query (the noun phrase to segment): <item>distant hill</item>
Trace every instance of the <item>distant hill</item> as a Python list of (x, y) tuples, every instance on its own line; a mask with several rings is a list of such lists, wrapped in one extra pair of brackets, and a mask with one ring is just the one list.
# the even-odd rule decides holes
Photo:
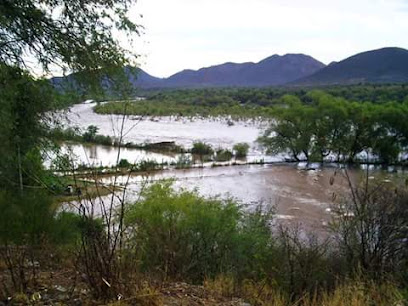
[(364, 52), (357, 54), (339, 62), (334, 62), (322, 69), (311, 75), (296, 81), (292, 84), (301, 85), (324, 85), (345, 84), (368, 83), (393, 83), (408, 82), (408, 50), (392, 47)]
[(163, 81), (161, 85), (164, 87), (209, 87), (232, 86), (249, 86), (253, 87), (266, 86), (281, 85), (312, 74), (326, 66), (324, 64), (307, 55), (299, 54), (287, 54), (282, 56), (274, 55), (263, 60), (258, 63), (247, 62), (245, 63), (226, 63), (197, 70), (184, 70), (171, 76)]
[(164, 79), (159, 78), (152, 76), (143, 70), (139, 68), (131, 69), (128, 67), (126, 67), (125, 70), (128, 75), (129, 80), (135, 87), (142, 88), (148, 88), (161, 87), (161, 85)]
[[(131, 69), (125, 66), (125, 70), (128, 75), (130, 81), (135, 87), (144, 89), (151, 88), (191, 88), (214, 87), (254, 87), (282, 85), (312, 74), (326, 66), (324, 64), (307, 55), (299, 54), (287, 54), (282, 56), (274, 55), (263, 60), (257, 63), (248, 62), (244, 63), (232, 63), (230, 62), (197, 70), (184, 70), (173, 75), (168, 78), (158, 78), (151, 75), (139, 68)], [(57, 87), (62, 87), (66, 80), (72, 80), (71, 75), (64, 78), (58, 77), (52, 78), (51, 82)]]
[[(135, 88), (147, 89), (152, 88), (192, 88), (215, 87), (255, 87), (285, 85), (306, 86), (334, 85), (336, 84), (343, 85), (361, 83), (395, 83), (408, 82), (408, 50), (397, 48), (384, 48), (357, 54), (339, 62), (332, 62), (327, 66), (308, 55), (300, 54), (273, 55), (257, 63), (248, 62), (242, 63), (235, 63), (229, 62), (196, 70), (183, 70), (167, 78), (158, 78), (151, 75), (139, 68), (131, 69), (125, 66), (125, 70), (128, 74), (129, 79)], [(50, 80), (59, 89), (68, 80), (73, 80), (72, 75), (65, 78), (56, 77)]]

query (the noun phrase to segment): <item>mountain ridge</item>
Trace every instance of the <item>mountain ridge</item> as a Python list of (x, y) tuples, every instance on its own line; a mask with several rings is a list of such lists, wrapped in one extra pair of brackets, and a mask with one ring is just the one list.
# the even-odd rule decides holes
[[(408, 50), (396, 47), (387, 47), (358, 53), (340, 61), (333, 61), (327, 66), (310, 56), (300, 53), (290, 53), (283, 55), (274, 54), (257, 62), (245, 62), (241, 63), (227, 62), (222, 64), (205, 67), (196, 70), (185, 69), (165, 78), (159, 78), (151, 75), (140, 68), (125, 67), (125, 71), (128, 75), (129, 80), (134, 87), (144, 89), (177, 88), (241, 87), (291, 86), (311, 86), (344, 85), (363, 83), (395, 83), (408, 82)], [(57, 77), (50, 80), (56, 86), (66, 80), (72, 79), (71, 75), (64, 77)]]
[[(275, 54), (264, 59), (256, 63), (252, 62), (235, 63), (231, 62), (201, 68), (197, 70), (187, 69), (183, 70), (172, 75), (167, 78), (160, 79), (156, 78), (155, 82), (150, 83), (151, 87), (177, 88), (184, 87), (188, 88), (203, 87), (221, 87), (226, 86), (249, 87), (274, 86), (281, 85), (312, 74), (325, 66), (324, 64), (315, 59), (310, 56), (302, 54), (291, 54), (279, 55)], [(149, 77), (153, 77), (138, 67), (142, 73), (134, 83), (135, 86), (146, 85), (146, 73)]]
[(300, 85), (334, 85), (338, 84), (343, 85), (361, 83), (395, 83), (408, 82), (408, 50), (396, 47), (386, 47), (378, 49), (371, 50), (355, 54), (341, 61), (332, 63), (313, 74), (295, 81), (291, 84)]

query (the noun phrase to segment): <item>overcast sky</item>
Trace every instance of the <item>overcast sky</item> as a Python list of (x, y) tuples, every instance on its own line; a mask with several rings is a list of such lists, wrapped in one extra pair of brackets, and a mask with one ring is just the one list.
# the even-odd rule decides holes
[(138, 19), (145, 29), (136, 46), (136, 51), (141, 55), (139, 62), (142, 69), (156, 77), (165, 77), (184, 69), (196, 69), (230, 61), (234, 62), (257, 61), (274, 54), (301, 53), (310, 55), (326, 64), (346, 58), (356, 53), (388, 46), (396, 46), (408, 49), (408, 0), (252, 0), (140, 0), (132, 10), (133, 19), (139, 14), (143, 15), (143, 19)]

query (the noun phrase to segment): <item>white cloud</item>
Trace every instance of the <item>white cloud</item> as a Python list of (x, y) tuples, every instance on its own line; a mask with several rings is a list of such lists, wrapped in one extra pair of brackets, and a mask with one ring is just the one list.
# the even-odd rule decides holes
[(145, 28), (145, 33), (136, 45), (138, 51), (144, 55), (140, 60), (142, 68), (153, 75), (163, 77), (187, 68), (198, 68), (228, 61), (242, 62), (247, 61), (258, 61), (273, 54), (296, 53), (308, 54), (326, 63), (335, 60), (340, 60), (361, 51), (388, 46), (408, 47), (406, 36), (408, 32), (408, 9), (407, 2), (402, 0), (345, 0), (341, 1), (319, 0), (306, 1), (302, 0), (254, 0), (250, 1), (236, 0), (139, 0), (134, 9), (134, 15), (143, 14), (142, 24)]

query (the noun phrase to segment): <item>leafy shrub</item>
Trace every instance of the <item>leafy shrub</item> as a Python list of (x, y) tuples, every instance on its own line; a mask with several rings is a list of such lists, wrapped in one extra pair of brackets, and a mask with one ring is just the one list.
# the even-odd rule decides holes
[(249, 149), (249, 145), (246, 143), (238, 143), (233, 146), (233, 151), (235, 152), (235, 156), (239, 158), (246, 157)]
[[(15, 193), (3, 190), (0, 194), (0, 259), (6, 263), (7, 269), (15, 292), (26, 292), (30, 282), (35, 282), (38, 275), (38, 262), (45, 246), (63, 246), (72, 245), (80, 238), (78, 225), (79, 217), (73, 214), (63, 213), (56, 217), (50, 197), (45, 192), (35, 191), (24, 191), (24, 193)], [(33, 268), (27, 269), (27, 265)]]
[(159, 164), (154, 160), (143, 160), (137, 164), (137, 170), (142, 171), (147, 171), (154, 170), (158, 169)]
[(227, 149), (220, 149), (216, 151), (216, 160), (219, 161), (227, 161), (231, 160), (232, 156), (233, 156), (232, 152)]
[(120, 159), (120, 160), (117, 166), (121, 168), (129, 168), (131, 165), (127, 159)]
[(99, 129), (98, 127), (94, 125), (89, 125), (91, 126), (88, 126), (86, 131), (84, 132), (82, 136), (84, 141), (87, 142), (92, 142), (94, 140), (97, 133)]
[(214, 153), (213, 149), (210, 145), (203, 142), (195, 142), (194, 144), (193, 142), (193, 147), (191, 151), (193, 154), (202, 155), (210, 155)]
[[(214, 276), (222, 272), (239, 274), (244, 273), (259, 276), (263, 275), (262, 269), (268, 266), (272, 238), (269, 223), (272, 214), (265, 214), (260, 211), (253, 213), (244, 212), (237, 203), (229, 199), (223, 200), (216, 198), (203, 198), (195, 192), (183, 191), (177, 192), (172, 189), (171, 182), (165, 181), (151, 186), (142, 192), (142, 201), (130, 205), (125, 216), (126, 223), (130, 228), (131, 239), (137, 250), (135, 255), (141, 263), (141, 270), (146, 271), (160, 271), (164, 276), (181, 277), (195, 281), (201, 281), (206, 277)], [(258, 259), (256, 264), (252, 263), (254, 258)]]
[(109, 146), (111, 146), (113, 142), (112, 138), (110, 136), (106, 136), (97, 134), (98, 135), (95, 135), (92, 141), (94, 143)]
[(28, 244), (35, 245), (39, 244), (52, 233), (55, 223), (54, 212), (51, 208), (51, 199), (45, 193), (39, 192), (25, 192), (22, 194), (5, 191), (0, 192), (0, 240), (1, 244), (12, 243), (18, 245), (23, 245)]

